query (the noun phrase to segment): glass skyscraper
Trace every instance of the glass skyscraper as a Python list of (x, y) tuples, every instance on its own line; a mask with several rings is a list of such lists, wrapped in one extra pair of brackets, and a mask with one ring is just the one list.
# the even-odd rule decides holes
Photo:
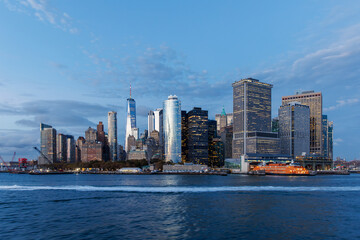
[(176, 95), (170, 95), (167, 100), (164, 101), (164, 110), (163, 121), (165, 149), (165, 161), (167, 162), (171, 161), (175, 163), (181, 162), (181, 103)]
[(127, 100), (127, 116), (126, 125), (125, 144), (125, 150), (129, 149), (128, 148), (128, 145), (127, 138), (131, 135), (135, 137), (136, 140), (138, 137), (138, 132), (136, 132), (136, 104), (135, 100), (131, 97), (131, 90), (130, 92), (130, 96)]
[(117, 112), (112, 111), (108, 113), (108, 139), (110, 151), (110, 160), (112, 161), (116, 161), (118, 160), (117, 155), (117, 150), (118, 146), (117, 139)]
[[(42, 153), (46, 156), (48, 160), (52, 163), (56, 162), (57, 155), (56, 152), (56, 129), (52, 128), (52, 126), (41, 123), (40, 126), (40, 149)], [(49, 162), (41, 155), (39, 158), (39, 165), (45, 164), (49, 164)]]

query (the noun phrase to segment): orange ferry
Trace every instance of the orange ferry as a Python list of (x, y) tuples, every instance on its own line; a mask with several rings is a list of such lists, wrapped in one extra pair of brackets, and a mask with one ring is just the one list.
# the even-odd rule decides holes
[(289, 164), (280, 163), (276, 163), (260, 164), (257, 166), (251, 171), (249, 173), (253, 175), (265, 175), (263, 174), (270, 175), (285, 175), (306, 176), (311, 176), (316, 175), (316, 171), (307, 170), (307, 169), (303, 167), (296, 163), (293, 162)]

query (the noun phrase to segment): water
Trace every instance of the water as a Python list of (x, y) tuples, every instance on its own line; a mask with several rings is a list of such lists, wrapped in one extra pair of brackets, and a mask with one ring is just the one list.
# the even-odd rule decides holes
[(268, 176), (251, 176), (233, 175), (227, 176), (147, 175), (46, 175), (40, 176), (9, 174), (0, 174), (0, 220), (1, 226), (0, 239), (353, 239), (360, 238), (360, 175), (340, 176), (292, 177)]

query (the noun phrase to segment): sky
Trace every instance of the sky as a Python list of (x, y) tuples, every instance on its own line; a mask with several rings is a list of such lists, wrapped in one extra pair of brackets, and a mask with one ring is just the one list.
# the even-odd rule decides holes
[(107, 132), (107, 111), (118, 111), (118, 143), (124, 145), (126, 110), (126, 100), (129, 96), (129, 85), (132, 84), (132, 95), (137, 105), (137, 124), (142, 133), (147, 127), (147, 111), (161, 107), (169, 95), (176, 94), (181, 101), (183, 110), (191, 110), (194, 106), (208, 110), (210, 120), (225, 107), (226, 112), (232, 112), (232, 83), (243, 78), (252, 77), (273, 85), (272, 94), (272, 117), (276, 117), (282, 96), (291, 95), (300, 90), (312, 90), (323, 93), (323, 111), (334, 124), (334, 157), (340, 156), (349, 160), (360, 159), (360, 79), (360, 1), (305, 0), (299, 1), (275, 0), (271, 1), (189, 0), (160, 1), (136, 0), (77, 0), (0, 0), (0, 155), (8, 162), (15, 151), (17, 157), (37, 158), (37, 153), (31, 148), (40, 144), (39, 122), (51, 125), (60, 133), (82, 136), (88, 127), (95, 127), (99, 120), (103, 122)]

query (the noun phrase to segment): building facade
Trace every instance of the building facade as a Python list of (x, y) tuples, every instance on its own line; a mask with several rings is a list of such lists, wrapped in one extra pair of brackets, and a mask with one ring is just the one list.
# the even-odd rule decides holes
[(247, 79), (243, 79), (232, 84), (233, 88), (233, 136), (233, 158), (239, 158), (247, 153), (268, 154), (280, 154), (280, 142), (277, 133), (271, 133), (271, 93), (272, 85), (258, 81), (260, 80), (249, 78)]
[(322, 145), (323, 153), (324, 157), (329, 157), (328, 144), (328, 119), (327, 115), (322, 115)]
[[(52, 126), (46, 124), (40, 123), (40, 151), (45, 155), (48, 160), (52, 163), (56, 162), (57, 155), (56, 140), (56, 129), (52, 128)], [(50, 163), (41, 155), (39, 157), (39, 165), (48, 164)]]
[(76, 155), (75, 157), (76, 151), (76, 146), (74, 138), (74, 136), (70, 135), (66, 135), (67, 147), (67, 162), (70, 163), (74, 163), (75, 161)]
[(117, 112), (112, 111), (108, 113), (108, 143), (109, 147), (110, 159), (112, 161), (116, 161), (118, 160), (117, 155), (117, 150), (118, 146), (117, 139)]
[(125, 143), (125, 149), (128, 149), (127, 144), (128, 146), (127, 140), (128, 136), (132, 135), (133, 136), (137, 139), (138, 139), (138, 128), (136, 133), (134, 133), (134, 130), (136, 130), (136, 104), (135, 100), (131, 97), (131, 87), (130, 90), (130, 96), (127, 100), (127, 113), (126, 124)]
[(333, 152), (333, 123), (334, 122), (330, 121), (328, 123), (328, 144), (327, 142), (328, 146), (328, 158), (332, 160), (334, 159)]
[(57, 150), (57, 162), (67, 162), (67, 142), (66, 137), (65, 135), (60, 133), (60, 134), (57, 135), (57, 146), (56, 144)]
[(154, 111), (150, 110), (148, 114), (148, 136), (146, 137), (150, 137), (150, 133), (155, 130), (155, 116)]
[(294, 101), (299, 102), (303, 105), (309, 106), (310, 110), (310, 154), (323, 155), (323, 139), (322, 134), (323, 136), (322, 121), (322, 93), (320, 92), (315, 93), (314, 91), (303, 91), (305, 92), (298, 93), (294, 95), (282, 97), (282, 106)]
[(220, 135), (221, 133), (221, 129), (225, 129), (224, 128), (233, 124), (233, 113), (228, 113), (228, 115), (225, 111), (225, 109), (224, 106), (221, 114), (217, 114), (215, 115), (215, 119), (217, 123), (217, 134)]
[(288, 155), (292, 156), (294, 158), (305, 154), (309, 154), (310, 150), (310, 111), (309, 107), (305, 105), (301, 105), (300, 103), (293, 102), (286, 105), (280, 106), (279, 111), (279, 133), (281, 149), (281, 154)]
[[(188, 149), (187, 157), (187, 161), (196, 164), (208, 164), (209, 137), (208, 132), (209, 132), (208, 117), (208, 111), (196, 107), (187, 113), (187, 151)], [(216, 131), (216, 124), (213, 130)]]
[(167, 100), (164, 101), (163, 123), (164, 133), (165, 161), (168, 162), (173, 161), (171, 162), (177, 163), (181, 161), (181, 103), (176, 95), (170, 95)]

